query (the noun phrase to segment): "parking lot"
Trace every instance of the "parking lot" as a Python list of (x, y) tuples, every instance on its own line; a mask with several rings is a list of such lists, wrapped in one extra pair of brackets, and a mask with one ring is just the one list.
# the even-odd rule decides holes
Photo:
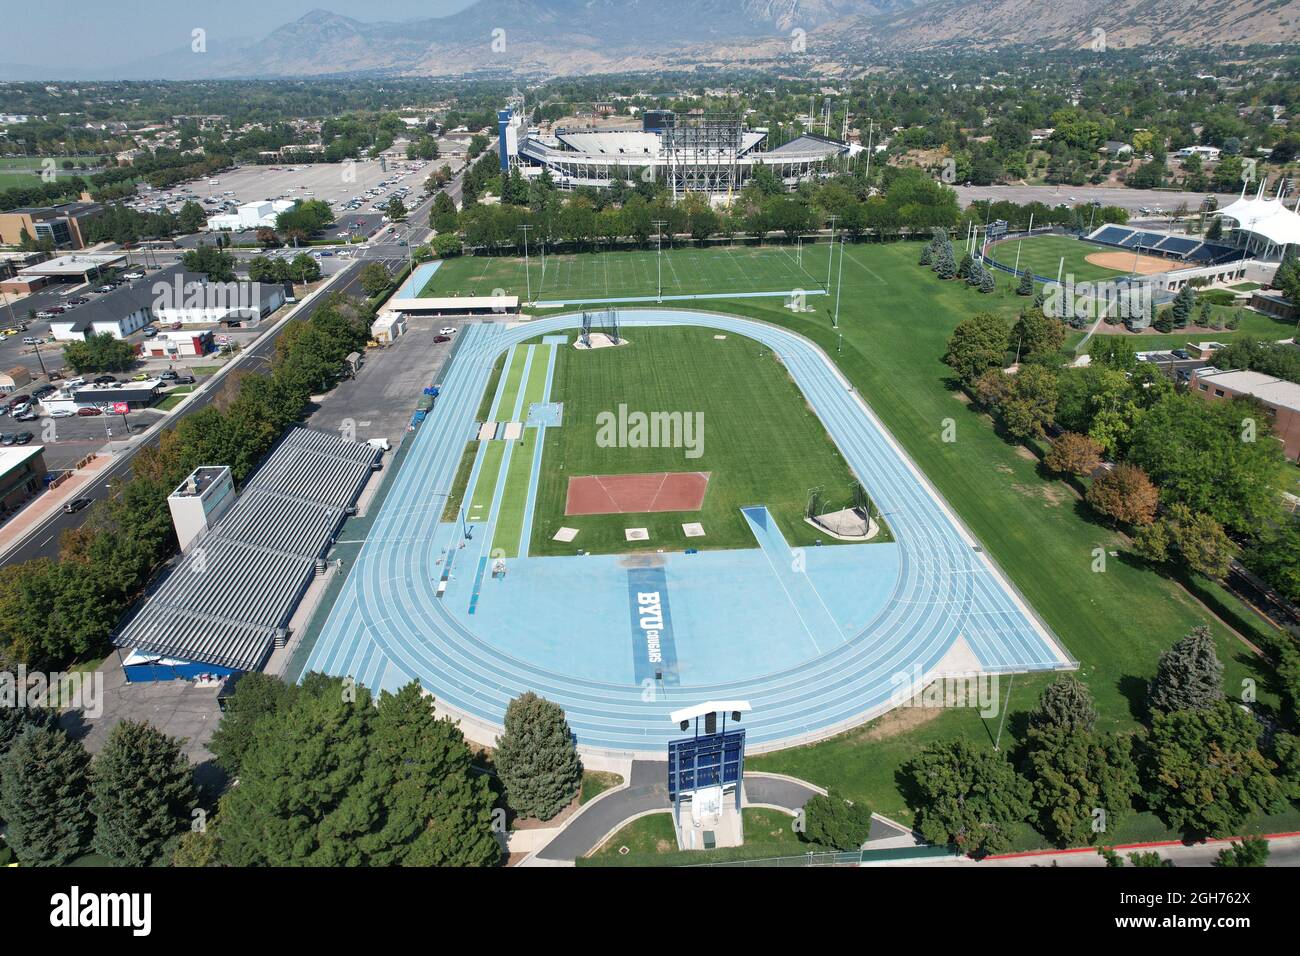
[[(198, 201), (211, 216), (243, 203), (279, 199), (303, 200), (314, 199), (330, 203), (341, 220), (355, 220), (357, 212), (374, 214), (376, 228), (381, 213), (374, 202), (386, 202), (401, 186), (410, 189), (406, 199), (409, 207), (419, 195), (424, 181), (439, 161), (431, 163), (395, 159), (384, 162), (366, 159), (348, 163), (296, 165), (247, 165), (220, 173), (211, 178), (180, 184), (167, 190), (142, 191), (132, 206), (143, 210), (164, 205), (176, 213), (187, 200)], [(204, 237), (199, 235), (180, 238), (178, 244), (190, 248)], [(251, 230), (235, 235), (236, 242), (255, 241), (255, 231)], [(390, 183), (382, 196), (366, 196), (369, 190), (380, 188), (381, 181)], [(364, 200), (352, 210), (343, 206), (356, 196)]]
[(354, 378), (343, 382), (325, 398), (308, 422), (308, 427), (336, 433), (350, 422), (357, 441), (386, 438), (394, 447), (405, 433), (412, 416), (419, 405), (424, 387), (430, 384), (450, 353), (455, 341), (435, 343), (439, 328), (448, 326), (460, 329), (464, 321), (439, 318), (413, 318), (407, 332), (389, 346), (366, 350), (364, 365)]

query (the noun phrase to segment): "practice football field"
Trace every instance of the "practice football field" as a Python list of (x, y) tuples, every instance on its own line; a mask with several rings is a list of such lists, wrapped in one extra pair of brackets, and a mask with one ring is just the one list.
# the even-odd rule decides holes
[(420, 292), (420, 296), (491, 295), (498, 290), (539, 301), (567, 302), (583, 299), (656, 297), (661, 273), (663, 296), (823, 290), (826, 283), (827, 260), (824, 245), (802, 250), (789, 246), (735, 246), (664, 248), (661, 261), (655, 249), (584, 254), (548, 254), (543, 258), (535, 249), (527, 260), (514, 256), (471, 256), (446, 260)]

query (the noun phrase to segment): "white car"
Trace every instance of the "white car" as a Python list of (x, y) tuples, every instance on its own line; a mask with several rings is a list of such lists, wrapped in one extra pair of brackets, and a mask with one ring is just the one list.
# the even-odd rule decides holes
[(52, 418), (59, 418), (74, 417), (76, 413), (69, 409), (61, 408), (50, 412), (49, 417)]
[(457, 329), (452, 327), (444, 327), (439, 330), (439, 334), (444, 335), (452, 335), (456, 333)]

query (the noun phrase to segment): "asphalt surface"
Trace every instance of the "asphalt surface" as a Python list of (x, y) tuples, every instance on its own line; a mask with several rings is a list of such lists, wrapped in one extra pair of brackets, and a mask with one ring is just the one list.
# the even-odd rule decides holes
[(1142, 190), (1123, 187), (1106, 187), (1054, 185), (1017, 185), (971, 186), (954, 186), (963, 207), (977, 200), (1009, 201), (1021, 204), (1037, 201), (1052, 206), (1064, 203), (1071, 206), (1082, 205), (1097, 201), (1104, 205), (1119, 206), (1135, 213), (1143, 208), (1171, 212), (1184, 203), (1190, 211), (1195, 211), (1206, 196), (1213, 195), (1218, 199), (1220, 210), (1239, 198), (1236, 194), (1217, 194), (1160, 190)]
[[(90, 509), (83, 509), (73, 515), (58, 511), (36, 528), (16, 547), (7, 552), (0, 561), (1, 566), (44, 557), (54, 559), (58, 556), (60, 537), (64, 531), (80, 526), (87, 519)], [(160, 434), (155, 433), (143, 442), (117, 454), (117, 460), (102, 472), (96, 484), (83, 490), (82, 495), (99, 501), (109, 497), (111, 483), (117, 479), (129, 477), (134, 456), (141, 447), (156, 445)], [(256, 344), (248, 348), (232, 361), (236, 367), (256, 371), (265, 370), (269, 365), (278, 336), (283, 329), (282, 325)], [(171, 420), (171, 425), (211, 404), (220, 389), (214, 388), (197, 396), (178, 410)], [(360, 268), (354, 268), (350, 274), (337, 281), (331, 289), (364, 298), (360, 285)], [(298, 312), (295, 318), (308, 319), (323, 303), (326, 297), (320, 296)]]

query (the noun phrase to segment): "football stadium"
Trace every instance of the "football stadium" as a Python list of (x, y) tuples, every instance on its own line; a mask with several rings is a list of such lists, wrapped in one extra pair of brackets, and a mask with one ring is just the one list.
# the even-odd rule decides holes
[(676, 199), (694, 191), (722, 200), (736, 194), (752, 177), (757, 166), (766, 166), (790, 188), (819, 174), (835, 159), (851, 152), (848, 143), (808, 133), (773, 148), (766, 147), (767, 130), (747, 128), (741, 114), (724, 112), (684, 117), (667, 110), (647, 110), (639, 128), (558, 128), (545, 135), (535, 128), (525, 127), (521, 107), (514, 105), (498, 112), (498, 150), (502, 171), (517, 168), (526, 177), (536, 177), (547, 171), (562, 191), (584, 186), (607, 188), (614, 180), (633, 181), (640, 175), (667, 183)]

